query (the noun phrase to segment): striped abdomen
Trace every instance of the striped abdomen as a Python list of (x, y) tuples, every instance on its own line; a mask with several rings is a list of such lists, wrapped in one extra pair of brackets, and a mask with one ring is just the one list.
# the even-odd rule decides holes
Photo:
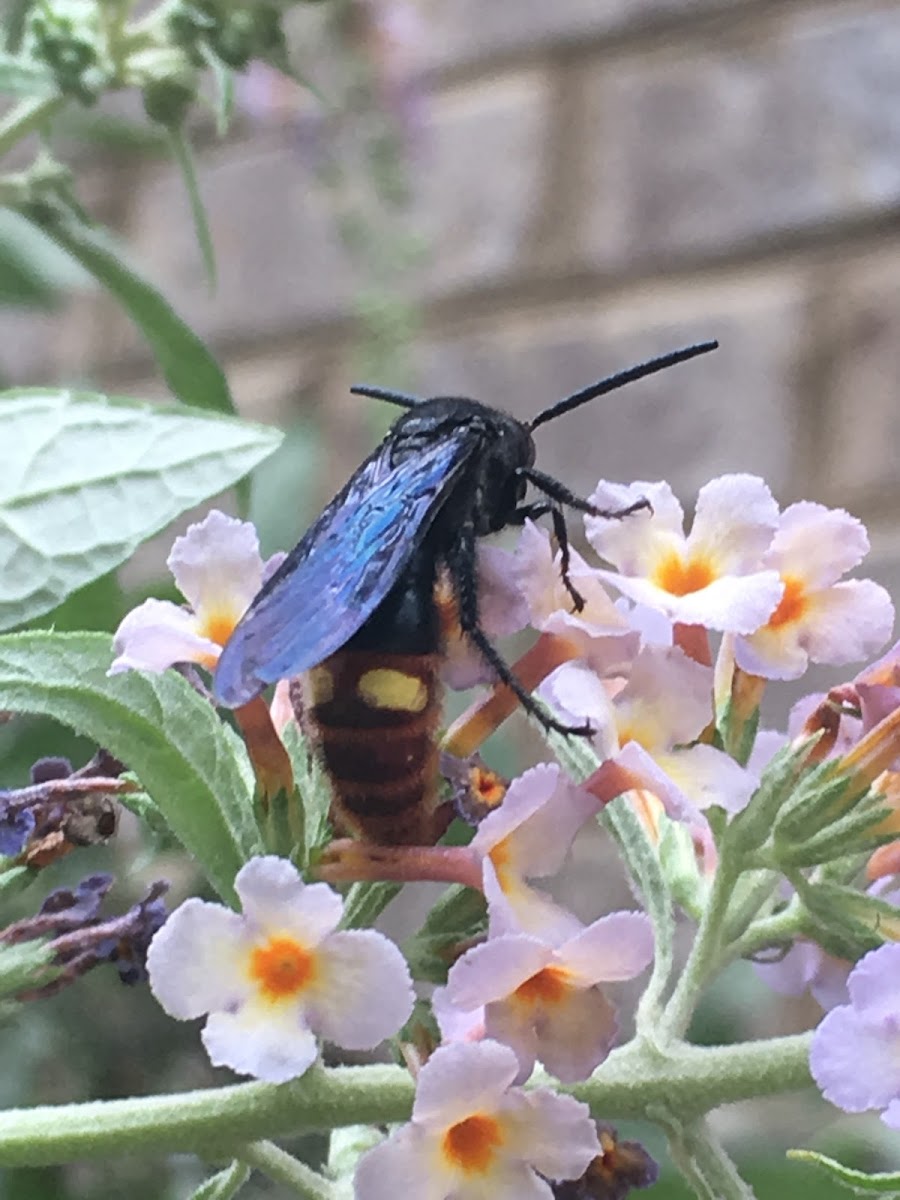
[(384, 844), (434, 844), (446, 827), (449, 817), (436, 809), (439, 753), (436, 738), (441, 709), (442, 632), (434, 597), (434, 560), (425, 550), (418, 553), (388, 597), (347, 644), (304, 676), (304, 724), (330, 776), (334, 792), (332, 818), (339, 831)]

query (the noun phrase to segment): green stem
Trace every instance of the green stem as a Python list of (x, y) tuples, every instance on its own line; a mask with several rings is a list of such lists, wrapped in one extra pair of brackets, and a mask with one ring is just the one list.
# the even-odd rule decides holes
[(25, 137), (38, 130), (58, 111), (65, 105), (65, 98), (61, 96), (52, 96), (23, 101), (12, 109), (0, 123), (0, 156), (6, 153)]
[(757, 920), (728, 949), (729, 960), (752, 956), (764, 949), (794, 940), (804, 931), (804, 917), (802, 906), (793, 902), (789, 907), (777, 914)]
[(301, 1079), (282, 1085), (249, 1083), (186, 1093), (13, 1110), (0, 1114), (0, 1166), (58, 1164), (75, 1160), (137, 1153), (194, 1152), (213, 1159), (234, 1157), (235, 1143), (345, 1125), (403, 1121), (410, 1116), (414, 1090), (412, 1078), (400, 1067), (376, 1066), (310, 1070)]
[(270, 1141), (258, 1141), (242, 1148), (239, 1156), (241, 1161), (261, 1171), (271, 1179), (284, 1185), (306, 1200), (335, 1200), (333, 1184), (315, 1171)]
[(683, 1037), (687, 1030), (701, 992), (714, 970), (720, 954), (728, 907), (738, 874), (733, 865), (726, 838), (711, 891), (684, 969), (665, 1009), (655, 1039), (661, 1047)]
[[(281, 1085), (251, 1083), (190, 1093), (13, 1110), (0, 1115), (0, 1167), (48, 1165), (138, 1153), (196, 1152), (214, 1159), (234, 1156), (235, 1144), (309, 1130), (360, 1124), (382, 1124), (409, 1119), (415, 1084), (402, 1067), (379, 1066), (313, 1069), (297, 1081)], [(569, 1089), (599, 1116), (644, 1117), (665, 1097), (665, 1104), (684, 1118), (697, 1116), (719, 1105), (810, 1086), (808, 1055), (811, 1034), (712, 1048), (680, 1046), (669, 1056), (658, 1055), (638, 1040), (612, 1053), (590, 1080)]]
[(681, 1043), (670, 1054), (662, 1055), (638, 1039), (614, 1051), (589, 1080), (565, 1089), (589, 1105), (596, 1116), (614, 1116), (625, 1119), (645, 1117), (653, 1120), (661, 1100), (684, 1119), (697, 1118), (722, 1104), (806, 1088), (811, 1085), (808, 1061), (811, 1033), (726, 1046), (702, 1047)]
[(710, 1130), (706, 1121), (698, 1121), (687, 1125), (679, 1125), (670, 1129), (668, 1133), (668, 1143), (673, 1163), (694, 1189), (699, 1200), (753, 1200), (754, 1192), (747, 1182), (741, 1178), (734, 1163)]

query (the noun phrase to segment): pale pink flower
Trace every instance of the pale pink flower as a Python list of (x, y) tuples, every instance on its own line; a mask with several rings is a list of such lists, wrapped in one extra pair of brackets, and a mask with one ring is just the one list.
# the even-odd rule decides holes
[(460, 1031), (459, 1012), (470, 1017), (471, 1025), (464, 1029), (464, 1038), (471, 1039), (479, 1021), (483, 1021), (484, 1035), (511, 1046), (521, 1064), (516, 1082), (526, 1082), (537, 1060), (564, 1083), (585, 1079), (609, 1055), (618, 1031), (614, 1008), (599, 985), (634, 978), (650, 963), (653, 953), (653, 938), (649, 919), (642, 913), (619, 912), (603, 917), (555, 948), (532, 936), (520, 934), (500, 935), (467, 951), (450, 970), (446, 987), (436, 991), (432, 1001), (444, 1040), (458, 1040)]
[(411, 1121), (360, 1159), (355, 1178), (355, 1200), (397, 1200), (401, 1197), (436, 1200), (553, 1200), (551, 1181), (579, 1178), (601, 1150), (596, 1129), (586, 1104), (543, 1088), (528, 1091), (512, 1086), (520, 1068), (514, 1052), (493, 1041), (447, 1045), (436, 1050), (420, 1071)]
[(212, 1062), (272, 1083), (279, 1083), (303, 1074), (317, 1057), (317, 1036), (347, 1049), (370, 1049), (399, 1030), (412, 1011), (413, 993), (408, 968), (397, 946), (373, 930), (336, 932), (344, 908), (340, 896), (324, 883), (305, 885), (295, 867), (285, 859), (269, 856), (252, 859), (238, 873), (234, 886), (243, 906), (243, 916), (221, 905), (190, 898), (171, 915), (150, 945), (147, 964), (152, 991), (167, 1013), (182, 1021), (209, 1014), (201, 1037)]
[(168, 601), (149, 599), (126, 615), (113, 637), (116, 657), (107, 673), (115, 674), (136, 668), (158, 673), (177, 663), (191, 662), (213, 669), (223, 646), (266, 578), (285, 557), (280, 553), (264, 563), (259, 552), (258, 538), (254, 526), (212, 509), (202, 521), (191, 525), (183, 536), (176, 538), (167, 562), (177, 586), (191, 607), (185, 608)]
[(548, 532), (528, 520), (524, 525), (515, 556), (514, 575), (526, 603), (531, 626), (539, 631), (564, 637), (577, 648), (579, 657), (601, 676), (623, 673), (639, 648), (640, 636), (610, 597), (600, 580), (600, 572), (590, 567), (576, 550), (570, 550), (570, 580), (584, 602), (584, 607), (578, 612), (561, 576), (561, 551), (553, 550)]
[(683, 534), (684, 512), (668, 484), (641, 482), (626, 486), (602, 482), (590, 498), (593, 504), (610, 509), (626, 507), (644, 496), (653, 509), (636, 513), (626, 521), (586, 516), (585, 522), (588, 539), (599, 554), (618, 569), (601, 573), (603, 578), (635, 602), (659, 609), (675, 622), (728, 632), (751, 633), (768, 619), (781, 598), (783, 586), (776, 570), (762, 566), (762, 558), (778, 525), (778, 506), (762, 479), (747, 475), (727, 475), (709, 482), (699, 492), (691, 533)]
[(842, 510), (831, 510), (819, 504), (805, 501), (792, 505), (783, 512), (778, 530), (763, 559), (764, 567), (777, 571), (783, 585), (783, 596), (762, 627), (735, 639), (735, 660), (744, 671), (771, 679), (794, 679), (803, 674), (809, 663), (842, 664), (862, 659), (883, 645), (893, 628), (894, 609), (886, 590), (871, 580), (840, 580), (844, 574), (859, 564), (870, 547), (864, 525)]
[(634, 777), (633, 787), (643, 787), (657, 795), (670, 818), (685, 821), (698, 832), (706, 828), (699, 810), (716, 803), (732, 813), (743, 807), (759, 781), (721, 750), (706, 744), (691, 745), (712, 719), (712, 669), (694, 661), (676, 647), (646, 646), (639, 652), (626, 685), (612, 697), (595, 675), (577, 663), (565, 664), (547, 678), (539, 691), (557, 713), (573, 723), (588, 721), (597, 730), (594, 739), (601, 757), (618, 763)]
[[(517, 582), (514, 557), (510, 552), (498, 547), (479, 545), (477, 551), (478, 603), (480, 627), (492, 639), (506, 637), (523, 629), (528, 624), (528, 609)], [(456, 627), (447, 631), (445, 658), (442, 668), (442, 677), (450, 688), (459, 690), (495, 681), (496, 676), (466, 635)]]
[(552, 943), (566, 940), (583, 927), (580, 921), (526, 881), (555, 875), (563, 865), (577, 832), (598, 809), (596, 799), (572, 783), (556, 764), (540, 764), (512, 782), (502, 804), (481, 822), (469, 848), (482, 858), (483, 884), (488, 903), (492, 934), (512, 931), (533, 933)]

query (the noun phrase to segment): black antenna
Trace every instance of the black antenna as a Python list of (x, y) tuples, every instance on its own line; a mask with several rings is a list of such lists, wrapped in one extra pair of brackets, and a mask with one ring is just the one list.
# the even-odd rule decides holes
[(355, 385), (350, 388), (351, 393), (385, 401), (403, 408), (411, 409), (421, 404), (421, 399), (407, 394), (367, 385)]
[(647, 361), (601, 380), (576, 393), (557, 402), (539, 413), (529, 424), (528, 428), (532, 431), (541, 425), (562, 415), (598, 397), (672, 366), (709, 352), (718, 347), (718, 341), (711, 340), (674, 351)]

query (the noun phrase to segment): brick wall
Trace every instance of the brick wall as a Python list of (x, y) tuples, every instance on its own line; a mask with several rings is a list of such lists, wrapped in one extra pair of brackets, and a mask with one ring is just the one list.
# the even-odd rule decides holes
[[(525, 414), (609, 371), (685, 342), (716, 335), (723, 345), (717, 354), (641, 384), (540, 432), (541, 463), (584, 491), (600, 476), (668, 478), (687, 500), (709, 476), (728, 469), (761, 472), (784, 502), (804, 496), (846, 506), (871, 525), (875, 574), (900, 592), (900, 493), (900, 4), (886, 0), (421, 0), (422, 34), (415, 51), (426, 97), (413, 162), (415, 197), (407, 223), (426, 238), (429, 253), (405, 284), (420, 327), (410, 349), (411, 383), (420, 391), (468, 393)], [(179, 179), (163, 161), (89, 168), (88, 188), (112, 206), (137, 258), (226, 361), (246, 412), (286, 422), (305, 406), (324, 416), (335, 450), (318, 486), (326, 494), (364, 452), (370, 433), (345, 389), (353, 374), (354, 302), (366, 280), (337, 237), (333, 195), (313, 178), (292, 122), (274, 121), (202, 149), (201, 179), (219, 252), (220, 285), (213, 297), (204, 282)], [(138, 337), (102, 297), (76, 299), (59, 318), (5, 318), (3, 361), (22, 382), (88, 376), (139, 395), (158, 388)], [(322, 15), (312, 9), (297, 14), (300, 43)]]

